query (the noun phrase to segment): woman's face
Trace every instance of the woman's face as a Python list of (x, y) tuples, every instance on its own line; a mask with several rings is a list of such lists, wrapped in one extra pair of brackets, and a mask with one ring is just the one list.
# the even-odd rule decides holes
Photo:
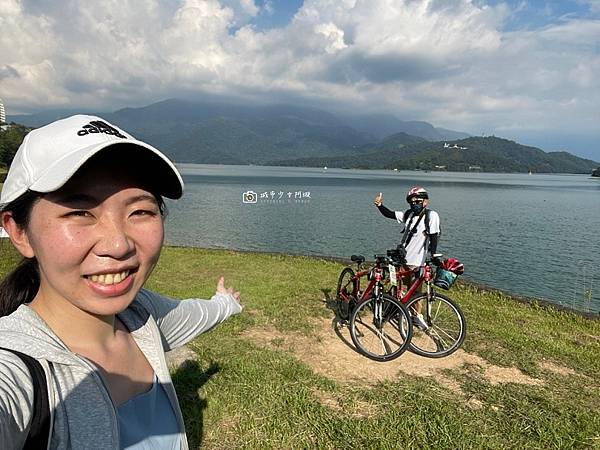
[(56, 307), (63, 301), (91, 314), (105, 316), (121, 312), (130, 304), (152, 271), (158, 259), (163, 240), (163, 221), (156, 198), (122, 169), (109, 170), (91, 167), (80, 171), (60, 190), (43, 196), (33, 207), (26, 234), (31, 252), (38, 260), (40, 271), (40, 289), (34, 301), (41, 300)]

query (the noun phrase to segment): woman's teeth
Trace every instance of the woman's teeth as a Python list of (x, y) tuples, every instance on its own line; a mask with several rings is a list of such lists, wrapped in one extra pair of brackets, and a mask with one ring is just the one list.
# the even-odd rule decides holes
[(89, 276), (89, 279), (93, 282), (101, 284), (108, 285), (116, 284), (120, 282), (126, 278), (129, 274), (129, 270), (118, 273), (109, 274), (93, 275)]

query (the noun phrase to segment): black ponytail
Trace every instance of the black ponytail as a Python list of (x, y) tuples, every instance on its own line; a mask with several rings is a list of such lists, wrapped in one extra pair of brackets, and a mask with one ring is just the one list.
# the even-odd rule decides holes
[[(28, 303), (33, 300), (39, 288), (40, 281), (38, 264), (36, 258), (24, 258), (0, 283), (0, 317), (8, 315), (15, 311), (21, 304)], [(27, 229), (29, 222), (32, 208), (35, 203), (42, 195), (29, 191), (3, 208), (0, 212), (10, 212), (15, 223), (22, 229)]]
[(0, 283), (0, 317), (8, 315), (15, 311), (21, 304), (28, 303), (34, 298), (39, 288), (39, 274), (37, 260), (34, 258), (24, 258)]

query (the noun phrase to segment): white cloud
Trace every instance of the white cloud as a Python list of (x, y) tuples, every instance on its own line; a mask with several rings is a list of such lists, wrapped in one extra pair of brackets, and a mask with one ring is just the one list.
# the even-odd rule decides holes
[[(600, 20), (569, 18), (536, 30), (503, 32), (503, 24), (526, 3), (511, 8), (503, 3), (493, 7), (477, 0), (307, 0), (286, 27), (264, 31), (254, 28), (251, 18), (272, 11), (272, 2), (265, 2), (261, 10), (253, 0), (108, 0), (101, 9), (73, 1), (37, 2), (3, 0), (0, 4), (0, 94), (9, 110), (72, 106), (88, 109), (113, 109), (128, 105), (141, 105), (172, 96), (208, 92), (276, 100), (298, 98), (343, 109), (384, 110), (405, 119), (427, 119), (438, 125), (471, 131), (540, 126), (590, 127), (599, 120), (600, 83), (594, 74), (600, 73)], [(589, 8), (598, 11), (598, 1), (588, 0)]]
[(577, 2), (587, 6), (592, 14), (600, 14), (600, 0), (577, 0)]
[(0, 5), (0, 52), (2, 56), (0, 60), (0, 90), (7, 104), (15, 99), (20, 103), (35, 103), (39, 101), (53, 103), (68, 100), (50, 87), (56, 79), (55, 69), (51, 57), (55, 44), (47, 40), (46, 36), (51, 35), (52, 20), (46, 17), (32, 17), (25, 14), (19, 2), (15, 0), (5, 0)]
[(321, 34), (326, 37), (328, 42), (325, 48), (325, 52), (332, 54), (347, 47), (347, 46), (344, 42), (344, 32), (341, 30), (334, 24), (330, 22), (331, 23), (317, 24), (314, 29), (316, 33)]
[(260, 12), (260, 8), (256, 5), (254, 0), (220, 0), (221, 5), (231, 10), (234, 14), (231, 19), (231, 25), (235, 27), (240, 27), (248, 23), (252, 18), (257, 16)]
[(172, 64), (174, 68), (190, 66), (195, 66), (202, 70), (210, 71), (216, 74), (225, 61), (227, 56), (222, 43), (228, 39), (228, 27), (233, 19), (233, 13), (231, 9), (221, 7), (217, 1), (193, 0), (186, 0), (182, 6), (176, 12), (171, 22), (158, 36), (157, 44), (165, 60)]

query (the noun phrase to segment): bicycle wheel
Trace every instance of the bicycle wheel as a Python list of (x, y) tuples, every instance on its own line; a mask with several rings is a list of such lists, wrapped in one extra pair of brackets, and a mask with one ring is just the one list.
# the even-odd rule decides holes
[(350, 320), (350, 332), (352, 340), (358, 352), (371, 359), (382, 362), (389, 361), (398, 357), (408, 348), (412, 334), (412, 323), (409, 319), (408, 313), (405, 306), (386, 294), (378, 298), (374, 296), (359, 304), (354, 311)]
[(426, 293), (412, 298), (405, 305), (411, 317), (417, 310), (417, 303), (420, 303), (421, 312), (425, 323), (420, 326), (414, 317), (413, 335), (409, 347), (412, 352), (425, 357), (436, 358), (447, 356), (456, 351), (464, 341), (466, 334), (466, 323), (463, 313), (453, 300), (440, 294), (434, 292), (432, 298), (428, 301)]
[(355, 290), (355, 285), (353, 279), (355, 273), (351, 268), (347, 267), (342, 270), (342, 271), (339, 277), (336, 293), (338, 306), (339, 317), (344, 320), (348, 320), (357, 302), (357, 296)]

